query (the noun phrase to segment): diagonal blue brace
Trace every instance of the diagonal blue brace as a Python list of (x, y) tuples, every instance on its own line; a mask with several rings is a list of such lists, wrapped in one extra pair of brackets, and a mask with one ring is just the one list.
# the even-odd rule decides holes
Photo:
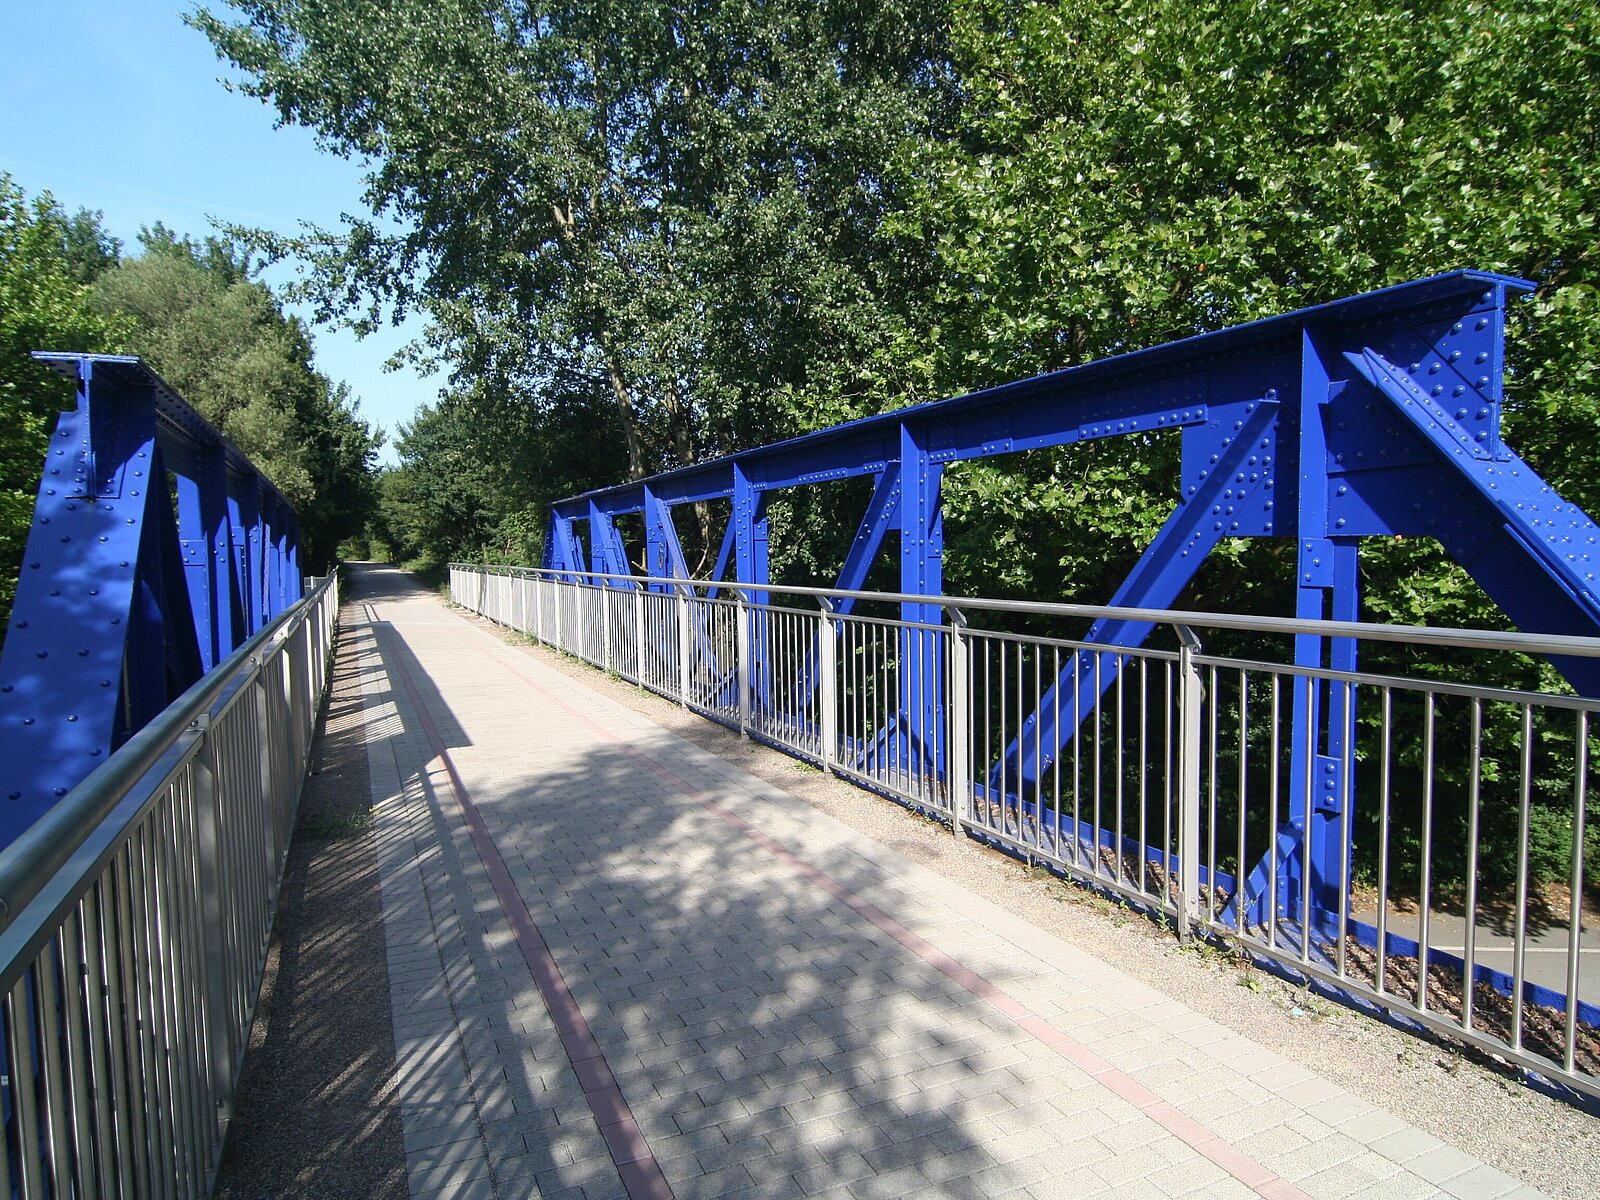
[[(612, 516), (592, 503), (589, 526), (593, 569), (597, 574), (626, 575), (631, 573), (625, 546)], [(604, 580), (604, 586), (615, 588), (630, 587), (628, 583), (618, 580)]]
[[(1370, 347), (1347, 356), (1362, 380), (1387, 401), (1393, 414), (1404, 420), (1433, 462), (1430, 474), (1456, 510), (1423, 511), (1418, 492), (1351, 474), (1346, 477), (1373, 514), (1400, 531), (1430, 534), (1430, 521), (1464, 521), (1476, 527), (1483, 541), (1458, 549), (1452, 554), (1521, 630), (1591, 637), (1600, 623), (1600, 527), (1579, 508), (1567, 502), (1485, 427), (1472, 428), (1438, 402), (1407, 372)], [(1600, 698), (1600, 661), (1552, 656), (1551, 661), (1581, 695)]]
[[(1233, 526), (1246, 512), (1270, 509), (1274, 483), (1273, 430), (1280, 407), (1275, 398), (1237, 404), (1237, 425), (1222, 437), (1215, 463), (1196, 473), (1196, 481), (1110, 601), (1112, 607), (1170, 608), (1215, 545), (1235, 532)], [(989, 774), (989, 786), (998, 796), (1032, 790), (1117, 678), (1121, 660), (1114, 654), (1082, 650), (1070, 660)], [(1083, 639), (1097, 645), (1130, 648), (1141, 646), (1155, 626), (1149, 622), (1127, 619), (1107, 619), (1094, 622)]]
[[(689, 574), (670, 508), (647, 486), (644, 490), (644, 508), (646, 547), (646, 576), (688, 580)], [(671, 585), (653, 584), (651, 589), (664, 591)]]
[[(880, 552), (887, 533), (899, 520), (901, 470), (899, 462), (888, 462), (877, 476), (874, 489), (835, 584), (836, 589), (842, 591), (858, 591), (864, 588), (870, 571)], [(794, 691), (799, 706), (803, 708), (811, 702), (816, 690), (818, 657), (817, 640), (814, 635), (807, 650)], [(855, 610), (855, 597), (840, 597), (833, 602), (834, 612), (840, 616), (847, 616)], [(842, 635), (843, 625), (835, 627)]]

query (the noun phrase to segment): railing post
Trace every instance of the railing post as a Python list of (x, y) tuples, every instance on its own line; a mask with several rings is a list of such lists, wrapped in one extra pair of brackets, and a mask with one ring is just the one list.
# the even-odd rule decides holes
[(537, 642), (544, 642), (543, 605), (544, 579), (537, 575), (528, 577), (533, 598), (533, 609), (532, 634)]
[(1180, 940), (1187, 941), (1198, 923), (1201, 790), (1201, 738), (1204, 691), (1200, 669), (1194, 658), (1201, 648), (1198, 638), (1188, 626), (1176, 625), (1175, 629), (1180, 642), (1179, 655), (1181, 732), (1179, 748), (1178, 781), (1179, 898), (1178, 929)]
[(839, 628), (832, 601), (825, 597), (819, 597), (820, 619), (818, 650), (818, 678), (817, 697), (821, 742), (821, 764), (824, 770), (831, 772), (836, 764), (838, 753), (838, 732), (837, 643)]
[(739, 727), (741, 738), (748, 739), (751, 714), (750, 692), (752, 680), (751, 663), (750, 608), (744, 592), (735, 588), (736, 608), (736, 667), (735, 678), (738, 700)]
[(949, 741), (947, 754), (948, 790), (950, 802), (953, 835), (963, 836), (969, 805), (970, 776), (971, 724), (970, 702), (971, 692), (970, 650), (967, 619), (961, 610), (952, 607), (947, 610), (950, 618), (949, 631), (951, 651), (949, 711)]
[(692, 677), (692, 644), (690, 590), (689, 585), (680, 585), (677, 592), (678, 681), (680, 707), (688, 708)]
[(604, 668), (608, 673), (613, 672), (612, 625), (611, 602), (612, 589), (607, 583), (600, 588), (600, 606), (604, 652)]
[(224, 858), (221, 852), (221, 818), (218, 793), (216, 754), (209, 713), (196, 719), (194, 726), (200, 739), (190, 770), (199, 836), (197, 874), (203, 919), (206, 1013), (203, 1019), (209, 1053), (212, 1095), (217, 1099), (213, 1116), (215, 1135), (220, 1141), (231, 1119), (233, 1094), (231, 1086), (237, 1031), (229, 1018), (227, 955), (223, 942), (225, 926), (222, 908), (224, 896), (234, 896), (232, 884), (225, 877)]
[(643, 687), (646, 682), (646, 620), (647, 616), (646, 591), (643, 585), (639, 585), (635, 593), (636, 627), (635, 634), (636, 646), (635, 683)]

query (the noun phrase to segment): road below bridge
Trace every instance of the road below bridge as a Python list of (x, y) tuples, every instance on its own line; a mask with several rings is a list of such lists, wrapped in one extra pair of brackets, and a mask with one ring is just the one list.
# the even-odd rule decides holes
[[(294, 1066), (295, 1019), (257, 1037), (273, 1071), (250, 1067), (218, 1195), (330, 1193), (432, 1197), (1127, 1197), (1486, 1197), (1588, 1194), (1600, 1162), (1594, 1119), (1529, 1092), (1444, 1052), (1344, 1013), (1294, 1019), (1271, 997), (1237, 986), (1238, 972), (1069, 904), (1009, 864), (859, 792), (846, 801), (869, 815), (863, 821), (794, 794), (843, 787), (746, 746), (662, 703), (498, 635), (391, 569), (359, 565), (352, 573), (334, 700), (352, 747), (356, 695), (372, 822), (351, 821), (351, 855), (322, 869), (367, 880), (366, 891), (323, 906), (287, 888), (278, 937), (302, 961), (347, 924), (369, 921), (370, 986), (343, 1001), (367, 1005), (375, 1034), (318, 1042), (316, 1061)], [(366, 1108), (315, 1145), (316, 1124), (282, 1116), (298, 1071), (311, 1109), (342, 1087), (343, 1104)], [(1354, 1066), (1322, 1072), (1304, 1064), (1331, 1044)], [(290, 866), (326, 846), (326, 830), (297, 844)], [(287, 1011), (296, 997), (268, 994), (262, 1011)], [(1087, 937), (1059, 937), (1068, 909)], [(1403, 1079), (1412, 1049), (1431, 1066)], [(332, 932), (309, 939), (294, 932), (320, 920)]]

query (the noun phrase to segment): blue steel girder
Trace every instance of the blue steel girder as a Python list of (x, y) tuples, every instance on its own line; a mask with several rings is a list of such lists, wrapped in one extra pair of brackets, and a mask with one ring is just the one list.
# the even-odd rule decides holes
[[(643, 493), (646, 547), (646, 575), (660, 578), (688, 579), (689, 573), (670, 509), (646, 486)], [(662, 591), (667, 585), (655, 584), (651, 587)]]
[[(741, 464), (735, 462), (733, 500), (729, 524), (734, 546), (735, 582), (745, 586), (740, 595), (750, 604), (764, 606), (770, 603), (770, 594), (765, 587), (769, 580), (769, 527), (767, 513), (768, 492), (759, 489)], [(751, 706), (764, 711), (771, 709), (772, 687), (771, 660), (769, 640), (770, 622), (764, 609), (746, 611), (750, 652)]]
[[(864, 588), (872, 565), (877, 559), (888, 531), (898, 522), (901, 485), (900, 463), (888, 463), (876, 479), (873, 491), (834, 586), (841, 591), (858, 591)], [(793, 693), (801, 710), (810, 703), (817, 686), (818, 651), (817, 638), (813, 636), (806, 650)], [(847, 616), (855, 610), (855, 597), (843, 596), (833, 602), (833, 612), (839, 616)], [(835, 624), (836, 637), (842, 635), (843, 625)]]
[[(76, 408), (60, 415), (47, 452), (0, 668), (0, 726), (8, 753), (0, 760), (0, 845), (8, 844), (138, 729), (299, 595), (298, 537), (293, 513), (247, 459), (135, 357), (43, 353), (36, 356), (76, 384)], [(270, 561), (252, 549), (270, 542), (276, 547)]]
[[(942, 625), (944, 617), (942, 606), (931, 602), (904, 602), (901, 606), (902, 625), (898, 637), (900, 723), (890, 761), (917, 774), (942, 777), (945, 769), (945, 732), (943, 686), (943, 635), (921, 627)], [(931, 431), (913, 422), (902, 422), (900, 460), (900, 591), (908, 595), (936, 597), (943, 594), (943, 528), (940, 495), (944, 465), (930, 454)]]

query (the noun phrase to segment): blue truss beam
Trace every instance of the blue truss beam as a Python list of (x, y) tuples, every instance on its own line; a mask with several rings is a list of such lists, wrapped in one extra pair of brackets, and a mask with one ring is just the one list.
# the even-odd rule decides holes
[(293, 511), (247, 459), (137, 358), (70, 354), (35, 355), (76, 384), (76, 408), (60, 416), (48, 449), (0, 668), (0, 724), (7, 753), (0, 757), (0, 846), (11, 842), (125, 740), (301, 595), (297, 526)]

